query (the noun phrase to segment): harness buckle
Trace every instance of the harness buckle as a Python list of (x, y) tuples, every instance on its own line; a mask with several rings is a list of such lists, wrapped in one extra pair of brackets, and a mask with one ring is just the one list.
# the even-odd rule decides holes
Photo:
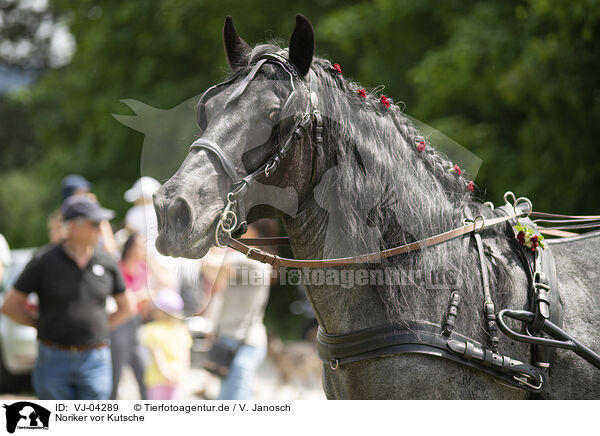
[(277, 164), (275, 160), (273, 160), (273, 161), (266, 165), (265, 169), (264, 170), (265, 177), (269, 178), (268, 177), (273, 173), (271, 172), (277, 168)]
[(520, 376), (514, 375), (513, 378), (514, 380), (533, 390), (537, 391), (541, 390), (543, 383), (543, 376), (540, 375), (539, 384), (535, 385), (530, 382), (537, 382), (537, 379), (533, 376), (529, 374), (524, 373), (520, 373)]
[(259, 249), (254, 247), (251, 247), (246, 254), (246, 257), (250, 259), (253, 259), (250, 257), (253, 252), (259, 254), (263, 253), (262, 250)]

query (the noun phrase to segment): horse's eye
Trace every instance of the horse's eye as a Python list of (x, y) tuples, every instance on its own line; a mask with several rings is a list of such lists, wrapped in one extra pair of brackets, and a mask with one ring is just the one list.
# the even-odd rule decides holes
[(277, 121), (278, 116), (279, 114), (279, 110), (274, 110), (270, 112), (268, 116), (269, 120), (274, 122)]

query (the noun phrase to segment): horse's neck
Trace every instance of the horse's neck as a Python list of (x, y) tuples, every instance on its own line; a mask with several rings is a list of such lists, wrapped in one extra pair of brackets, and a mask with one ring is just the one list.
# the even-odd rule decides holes
[[(306, 269), (301, 276), (307, 290), (307, 294), (320, 324), (328, 333), (341, 333), (389, 323), (391, 319), (386, 305), (378, 294), (381, 290), (376, 287), (377, 280), (382, 276), (384, 280), (390, 277), (391, 273), (406, 274), (399, 265), (393, 266), (376, 264), (358, 264), (346, 267), (328, 268), (314, 270)], [(343, 223), (337, 223), (333, 228), (328, 217), (315, 202), (312, 202), (294, 218), (286, 221), (286, 227), (295, 257), (306, 259), (315, 259), (332, 258), (331, 253), (335, 253), (337, 258), (365, 253), (365, 246), (344, 238), (344, 235), (336, 232), (343, 228)], [(430, 319), (438, 321), (436, 310), (442, 307), (436, 295), (430, 296), (424, 300), (416, 301), (410, 284), (404, 277), (402, 289), (397, 291), (404, 293), (406, 305), (395, 312), (394, 320)]]
[[(390, 323), (389, 309), (378, 294), (382, 290), (371, 284), (364, 271), (378, 269), (376, 265), (359, 265), (347, 268), (331, 268), (318, 271), (306, 270), (303, 279), (306, 285), (308, 297), (314, 309), (319, 322), (326, 332), (341, 333)], [(394, 313), (396, 320), (425, 320), (437, 323), (442, 322), (450, 293), (456, 289), (462, 294), (461, 315), (457, 323), (457, 331), (480, 339), (483, 320), (481, 310), (483, 302), (482, 285), (479, 273), (479, 260), (473, 243), (468, 235), (463, 239), (457, 239), (428, 249), (464, 253), (464, 258), (448, 257), (446, 273), (452, 273), (452, 262), (462, 262), (460, 266), (471, 270), (471, 277), (453, 287), (422, 289), (411, 285), (411, 280), (416, 279), (411, 273), (422, 274), (428, 272), (423, 270), (412, 270), (403, 266), (404, 258), (398, 258), (393, 267), (386, 266), (380, 269), (387, 275), (390, 270), (409, 278), (408, 282), (402, 278), (402, 285), (391, 291), (398, 292), (402, 301)], [(313, 259), (325, 259), (324, 253), (331, 249), (332, 238), (327, 238), (331, 228), (327, 214), (313, 201), (294, 218), (286, 220), (286, 226), (296, 258)], [(485, 243), (490, 245), (496, 264), (502, 263), (507, 269), (507, 283), (500, 289), (492, 288), (492, 294), (498, 310), (505, 307), (521, 307), (525, 301), (527, 280), (516, 254), (511, 251), (509, 242), (504, 237), (488, 238)], [(342, 238), (332, 241), (343, 247), (349, 242)], [(363, 253), (349, 252), (349, 256)]]

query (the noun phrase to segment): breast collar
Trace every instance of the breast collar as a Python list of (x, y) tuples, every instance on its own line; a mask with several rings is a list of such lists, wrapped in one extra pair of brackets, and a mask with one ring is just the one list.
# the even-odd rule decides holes
[[(308, 84), (289, 61), (289, 53), (287, 48), (277, 52), (260, 55), (248, 74), (244, 77), (225, 103), (226, 107), (238, 100), (264, 64), (269, 63), (278, 65), (289, 75), (292, 91), (282, 107), (280, 114), (280, 120), (290, 117), (301, 118), (283, 145), (278, 147), (273, 155), (255, 171), (243, 177), (239, 176), (230, 157), (217, 143), (206, 138), (200, 138), (190, 145), (189, 151), (198, 150), (205, 150), (217, 158), (232, 182), (232, 189), (227, 195), (227, 204), (222, 212), (215, 233), (215, 241), (217, 246), (224, 247), (224, 238), (245, 233), (247, 226), (245, 219), (247, 211), (244, 202), (244, 195), (252, 183), (259, 177), (267, 178), (273, 174), (289, 151), (294, 143), (301, 139), (303, 132), (309, 132), (309, 125), (313, 125), (313, 132), (311, 136), (314, 146), (322, 145), (322, 118), (318, 109), (318, 82), (316, 74), (311, 67), (308, 76)], [(229, 79), (210, 88), (201, 96), (197, 108), (204, 104), (222, 88), (234, 83), (242, 73), (241, 70)], [(300, 83), (309, 96), (307, 107), (301, 117), (294, 110), (294, 101), (298, 96), (300, 91), (296, 86), (296, 82)], [(198, 122), (201, 128), (206, 128), (206, 121), (204, 112), (198, 110)], [(313, 150), (313, 175), (314, 173), (314, 159), (315, 153)]]

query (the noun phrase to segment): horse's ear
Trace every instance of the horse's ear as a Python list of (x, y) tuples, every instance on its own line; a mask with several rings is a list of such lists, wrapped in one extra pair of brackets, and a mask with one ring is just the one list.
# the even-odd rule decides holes
[(230, 67), (235, 70), (236, 69), (247, 64), (249, 56), (252, 48), (239, 36), (233, 24), (233, 19), (229, 16), (227, 16), (224, 23), (223, 32), (224, 45), (226, 54)]
[(308, 72), (311, 65), (315, 47), (315, 39), (313, 26), (307, 18), (301, 14), (296, 14), (296, 25), (292, 33), (289, 44), (290, 61), (297, 69), (301, 76), (305, 76)]

